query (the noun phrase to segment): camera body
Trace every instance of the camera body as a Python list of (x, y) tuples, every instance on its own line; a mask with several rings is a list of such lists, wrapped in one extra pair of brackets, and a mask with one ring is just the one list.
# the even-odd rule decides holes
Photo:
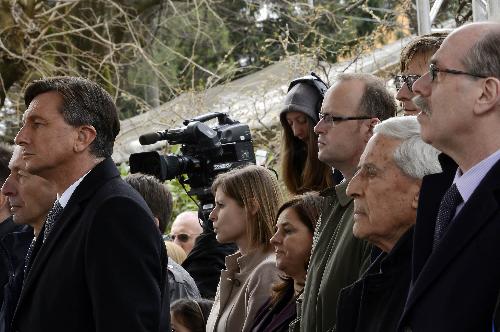
[[(216, 112), (202, 115), (183, 122), (183, 127), (143, 135), (138, 139), (142, 145), (153, 144), (160, 140), (167, 140), (171, 145), (182, 144), (180, 149), (181, 155), (161, 155), (157, 152), (148, 152), (131, 154), (129, 160), (131, 174), (139, 172), (152, 175), (163, 181), (176, 178), (183, 184), (188, 184), (190, 187), (189, 196), (195, 195), (200, 202), (201, 209), (209, 211), (213, 206), (214, 199), (211, 190), (212, 183), (217, 175), (231, 169), (255, 162), (251, 133), (248, 125), (230, 119), (226, 113)], [(204, 122), (218, 118), (218, 124), (211, 128)], [(187, 178), (181, 176), (187, 174)]]

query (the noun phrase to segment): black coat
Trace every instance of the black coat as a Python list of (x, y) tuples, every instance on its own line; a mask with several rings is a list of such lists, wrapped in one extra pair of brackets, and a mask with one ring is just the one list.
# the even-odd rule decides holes
[[(169, 303), (167, 275), (167, 258), (165, 246), (148, 207), (140, 195), (121, 179), (118, 170), (109, 157), (91, 170), (77, 187), (45, 243), (40, 248), (26, 277), (17, 308), (13, 320), (14, 331), (31, 332), (68, 332), (115, 331), (120, 332), (165, 331), (169, 330)], [(39, 236), (36, 242), (40, 246), (43, 236)]]
[(491, 331), (493, 314), (500, 288), (500, 162), (496, 163), (481, 182), (460, 212), (451, 223), (439, 246), (432, 253), (432, 244), (436, 218), (440, 202), (446, 190), (451, 186), (457, 167), (450, 158), (441, 154), (440, 159), (444, 172), (424, 177), (421, 189), (415, 231), (413, 257), (412, 284), (400, 325), (401, 331), (420, 331), (425, 332), (440, 331)]
[(10, 265), (11, 264), (9, 256), (14, 253), (8, 251), (13, 248), (7, 248), (3, 245), (2, 240), (6, 235), (14, 232), (18, 232), (23, 230), (25, 226), (15, 224), (12, 216), (10, 216), (0, 224), (0, 303), (4, 302), (3, 301), (4, 293), (4, 288), (7, 284), (9, 280), (9, 276), (11, 272)]
[(3, 297), (0, 312), (0, 332), (6, 332), (11, 331), (10, 325), (18, 301), (22, 286), (24, 275), (25, 257), (34, 234), (33, 230), (30, 226), (24, 225), (19, 228), (20, 231), (9, 233), (2, 238), (0, 242), (2, 249), (2, 257), (7, 268), (6, 272), (8, 276), (8, 280), (3, 289)]
[(404, 308), (411, 278), (411, 258), (413, 231), (413, 226), (399, 240), (392, 250), (388, 253), (382, 252), (373, 262), (361, 278), (350, 286), (343, 289), (340, 294), (337, 309), (337, 319), (336, 332), (389, 332), (396, 331), (401, 314)]

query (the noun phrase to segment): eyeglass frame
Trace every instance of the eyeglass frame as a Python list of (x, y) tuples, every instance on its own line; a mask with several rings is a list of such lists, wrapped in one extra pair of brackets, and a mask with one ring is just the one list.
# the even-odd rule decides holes
[(318, 118), (319, 116), (319, 121), (323, 121), (328, 124), (333, 124), (336, 122), (346, 121), (351, 120), (364, 120), (371, 119), (374, 117), (365, 115), (361, 116), (335, 116), (331, 114), (320, 112), (319, 111)]
[[(396, 90), (399, 91), (403, 86), (403, 84), (406, 84), (407, 87), (410, 92), (413, 93), (412, 85), (423, 75), (411, 74), (412, 75), (397, 74), (399, 75), (395, 75), (393, 79)], [(397, 78), (401, 78), (403, 82), (399, 88), (398, 89), (398, 84), (396, 84)], [(408, 80), (411, 78), (411, 80), (413, 80), (410, 85)]]
[(453, 69), (440, 69), (436, 64), (432, 63), (429, 66), (429, 73), (431, 78), (431, 82), (432, 82), (436, 79), (437, 75), (438, 72), (442, 72), (457, 75), (465, 75), (474, 77), (479, 78), (487, 78), (488, 76), (481, 75)]
[[(175, 241), (176, 238), (178, 238), (180, 242), (181, 242), (185, 243), (189, 241), (189, 239), (193, 236), (198, 236), (202, 233), (196, 234), (184, 233), (180, 233), (178, 234), (169, 234), (169, 236), (170, 240)], [(183, 240), (178, 236), (182, 236), (182, 237), (186, 236), (188, 237), (184, 240)]]

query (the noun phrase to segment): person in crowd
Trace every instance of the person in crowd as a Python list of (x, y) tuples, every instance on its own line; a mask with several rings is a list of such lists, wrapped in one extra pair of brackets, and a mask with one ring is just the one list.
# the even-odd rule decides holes
[[(172, 213), (173, 203), (172, 195), (166, 186), (153, 176), (139, 173), (127, 175), (124, 180), (142, 196), (151, 210), (155, 219), (160, 232), (163, 234), (170, 219)], [(193, 279), (171, 256), (174, 250), (167, 245), (168, 263), (167, 267), (168, 275), (170, 303), (180, 298), (188, 297), (189, 298), (200, 298), (200, 294)], [(178, 249), (183, 253), (182, 247)]]
[(495, 306), (500, 289), (500, 253), (498, 237), (500, 231), (500, 96), (500, 23), (483, 22), (465, 25), (457, 29), (446, 38), (437, 52), (432, 56), (428, 72), (416, 81), (413, 86), (415, 104), (421, 109), (418, 119), (421, 126), (422, 139), (444, 153), (439, 159), (444, 172), (424, 177), (420, 193), (414, 239), (411, 286), (400, 324), (400, 331), (491, 331)]
[(167, 252), (169, 257), (169, 261), (172, 260), (176, 263), (180, 265), (185, 261), (187, 257), (186, 253), (181, 247), (170, 240), (166, 239), (164, 242), (167, 248)]
[[(7, 197), (0, 193), (0, 239), (6, 234), (11, 232), (15, 230), (15, 225), (12, 220), (10, 208)], [(7, 145), (2, 143), (0, 146), (0, 185), (4, 185), (3, 184), (9, 175), (10, 171), (8, 165), (12, 155), (12, 148)], [(3, 273), (2, 275), (0, 278), (3, 278)]]
[(21, 146), (15, 146), (11, 159), (8, 165), (10, 172), (1, 189), (2, 194), (7, 198), (12, 210), (14, 223), (20, 227), (17, 231), (6, 234), (0, 241), (2, 248), (2, 256), (8, 268), (8, 281), (4, 288), (5, 293), (0, 312), (0, 331), (8, 332), (12, 330), (10, 325), (20, 294), (24, 277), (25, 259), (29, 246), (40, 233), (47, 215), (56, 198), (56, 189), (54, 185), (45, 179), (27, 172), (25, 163), (22, 157)]
[(278, 211), (277, 218), (276, 231), (270, 241), (274, 247), (276, 255), (276, 265), (282, 274), (279, 281), (273, 285), (271, 297), (259, 310), (254, 321), (252, 332), (270, 332), (289, 331), (289, 325), (296, 317), (296, 305), (295, 301), (298, 295), (302, 293), (306, 277), (306, 273), (311, 251), (314, 228), (318, 218), (323, 198), (316, 193), (311, 192), (294, 197), (283, 204)]
[(183, 248), (188, 256), (193, 248), (196, 239), (203, 231), (202, 227), (199, 220), (197, 211), (185, 211), (178, 214), (173, 223), (171, 228), (171, 232), (170, 236), (173, 242)]
[(370, 261), (371, 247), (364, 241), (354, 238), (352, 234), (353, 218), (353, 200), (345, 194), (347, 185), (356, 171), (360, 156), (373, 133), (373, 128), (377, 123), (394, 115), (396, 110), (395, 100), (385, 87), (383, 81), (370, 74), (342, 74), (328, 91), (323, 102), (320, 120), (314, 129), (318, 136), (318, 159), (340, 171), (345, 179), (342, 183), (322, 192), (325, 200), (315, 231), (313, 246), (303, 297), (300, 321), (300, 330), (305, 332), (326, 331), (335, 328), (337, 299), (341, 289), (353, 283), (364, 272)]
[(159, 182), (155, 177), (139, 173), (127, 175), (124, 180), (141, 195), (151, 210), (156, 224), (161, 234), (165, 233), (167, 225), (170, 220), (173, 208), (173, 200), (172, 195), (166, 186)]
[(214, 299), (216, 294), (217, 286), (219, 282), (221, 272), (225, 267), (225, 259), (227, 256), (236, 253), (237, 247), (232, 243), (219, 243), (216, 239), (216, 235), (213, 229), (212, 223), (207, 216), (203, 223), (203, 233), (197, 237), (193, 248), (182, 263), (182, 267), (192, 276), (203, 298), (210, 299)]
[[(19, 226), (14, 224), (10, 210), (10, 206), (8, 202), (8, 198), (4, 195), (0, 193), (0, 304), (3, 299), (3, 291), (4, 285), (9, 281), (9, 272), (8, 259), (5, 255), (5, 250), (1, 246), (1, 239), (7, 234), (17, 231)], [(7, 145), (2, 143), (0, 146), (0, 185), (3, 185), (10, 172), (8, 166), (12, 153), (12, 149)]]
[(170, 311), (172, 326), (172, 332), (205, 332), (206, 325), (209, 314), (213, 304), (213, 301), (204, 299), (179, 299), (172, 303)]
[(395, 86), (397, 90), (396, 99), (401, 102), (404, 115), (418, 115), (420, 110), (416, 107), (412, 100), (415, 95), (412, 89), (413, 83), (419, 78), (427, 72), (429, 59), (437, 50), (448, 33), (439, 32), (418, 36), (403, 48), (400, 58), (400, 70), (401, 74), (395, 76), (394, 79)]
[[(289, 86), (279, 118), (283, 128), (282, 134), (281, 171), (285, 185), (290, 193), (297, 194), (313, 190), (318, 191), (333, 185), (335, 181), (332, 175), (332, 168), (318, 160), (317, 136), (314, 132), (314, 127), (319, 120), (318, 116), (327, 86), (319, 77), (313, 74), (293, 80)], [(341, 175), (336, 171), (336, 184), (341, 180)]]
[(69, 77), (54, 77), (34, 81), (27, 87), (24, 97), (27, 108), (23, 116), (23, 124), (14, 141), (20, 148), (27, 172), (44, 178), (55, 185), (57, 197), (40, 233), (27, 255), (23, 287), (12, 323), (13, 330), (23, 331), (167, 331), (170, 324), (166, 250), (150, 210), (140, 195), (123, 181), (111, 157), (115, 138), (119, 131), (120, 125), (116, 108), (110, 95), (97, 84), (83, 78)]
[(381, 253), (372, 263), (361, 279), (342, 290), (338, 303), (336, 332), (375, 332), (396, 331), (400, 316), (403, 310), (410, 283), (411, 273), (411, 258), (413, 227), (416, 221), (416, 214), (421, 181), (424, 175), (441, 172), (438, 157), (439, 151), (421, 140), (418, 121), (414, 116), (389, 118), (374, 127), (374, 134), (368, 143), (360, 159), (358, 170), (348, 185), (347, 194), (354, 198), (354, 218), (353, 233), (355, 237), (366, 240), (380, 249)]
[(282, 196), (277, 179), (273, 172), (261, 166), (250, 165), (218, 175), (212, 185), (212, 190), (215, 197), (215, 207), (210, 215), (218, 241), (222, 243), (233, 242), (238, 246), (238, 252), (226, 258), (226, 270), (222, 271), (215, 301), (207, 323), (207, 331), (250, 331), (257, 310), (262, 306), (269, 296), (272, 284), (277, 278), (276, 260), (269, 241), (273, 233), (274, 223), (278, 208), (282, 202)]

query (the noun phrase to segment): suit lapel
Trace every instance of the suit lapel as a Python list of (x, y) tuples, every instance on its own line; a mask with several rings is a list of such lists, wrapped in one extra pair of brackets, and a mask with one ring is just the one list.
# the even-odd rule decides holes
[(110, 157), (99, 164), (87, 175), (76, 189), (55, 225), (49, 237), (41, 247), (33, 261), (31, 268), (27, 276), (26, 276), (14, 316), (15, 317), (23, 303), (26, 299), (30, 291), (36, 284), (40, 275), (45, 267), (46, 263), (60, 238), (65, 231), (72, 223), (77, 222), (76, 217), (81, 211), (81, 203), (90, 198), (101, 185), (112, 177), (120, 176)]
[[(453, 221), (436, 250), (430, 254), (411, 290), (408, 301), (407, 307), (410, 307), (418, 298), (447, 267), (452, 260), (471, 242), (480, 230), (498, 213), (499, 207), (497, 196), (500, 186), (500, 162), (497, 162), (481, 182), (460, 212)], [(432, 237), (427, 234), (428, 240), (427, 246), (432, 246)]]

